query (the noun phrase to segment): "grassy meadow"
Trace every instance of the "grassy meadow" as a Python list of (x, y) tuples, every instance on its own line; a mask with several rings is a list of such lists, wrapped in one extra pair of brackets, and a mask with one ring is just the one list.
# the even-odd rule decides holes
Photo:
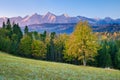
[(43, 61), (30, 59), (22, 58), (14, 56), (11, 55), (3, 52), (0, 52), (0, 80), (120, 80), (120, 72), (119, 70), (107, 69), (97, 68), (93, 67), (89, 67), (79, 66), (68, 64), (59, 63)]

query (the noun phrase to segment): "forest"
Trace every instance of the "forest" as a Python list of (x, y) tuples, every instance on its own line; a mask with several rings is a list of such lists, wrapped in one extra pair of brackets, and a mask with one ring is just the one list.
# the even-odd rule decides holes
[(90, 26), (87, 22), (79, 22), (76, 26), (74, 30), (71, 34), (57, 34), (54, 32), (49, 33), (46, 31), (42, 32), (44, 33), (39, 33), (35, 31), (31, 32), (29, 32), (29, 27), (27, 26), (25, 26), (24, 32), (22, 32), (20, 27), (19, 24), (13, 23), (11, 24), (10, 20), (8, 19), (6, 23), (4, 21), (2, 26), (0, 29), (0, 51), (6, 52), (13, 55), (24, 57), (41, 60), (51, 61), (65, 63), (73, 64), (77, 65), (92, 66), (105, 68), (109, 68), (120, 69), (120, 32), (93, 32), (91, 27)]

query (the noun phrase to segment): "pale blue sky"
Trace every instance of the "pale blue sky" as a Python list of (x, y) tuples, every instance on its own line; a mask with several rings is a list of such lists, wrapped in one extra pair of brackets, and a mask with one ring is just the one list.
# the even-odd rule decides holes
[(65, 13), (66, 13), (71, 16), (79, 16), (77, 15), (83, 16), (95, 18), (97, 17), (101, 18), (108, 17), (116, 18), (120, 18), (120, 0), (0, 0), (0, 17), (6, 16), (9, 17), (16, 16), (20, 16), (25, 17), (23, 16), (30, 15), (35, 13), (42, 14), (46, 14), (48, 11), (53, 13), (57, 15), (59, 15)]

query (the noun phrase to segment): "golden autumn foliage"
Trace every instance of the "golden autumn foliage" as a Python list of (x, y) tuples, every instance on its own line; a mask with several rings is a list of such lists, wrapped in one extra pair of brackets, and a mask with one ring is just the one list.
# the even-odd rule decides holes
[(90, 27), (87, 22), (79, 22), (76, 26), (74, 31), (70, 36), (70, 37), (66, 43), (65, 48), (66, 48), (65, 53), (67, 56), (71, 56), (78, 59), (78, 60), (82, 60), (84, 65), (86, 65), (86, 62), (89, 60), (93, 60), (93, 56), (94, 58), (97, 54), (97, 50), (100, 48), (98, 48), (99, 46), (97, 42), (98, 42), (97, 36), (94, 35), (91, 28)]

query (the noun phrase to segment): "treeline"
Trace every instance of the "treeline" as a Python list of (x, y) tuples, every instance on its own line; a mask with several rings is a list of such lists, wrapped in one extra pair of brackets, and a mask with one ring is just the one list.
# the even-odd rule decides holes
[(39, 33), (35, 31), (33, 32), (29, 32), (29, 30), (27, 26), (25, 26), (24, 33), (24, 35), (22, 32), (19, 25), (14, 23), (12, 24), (11, 25), (9, 18), (6, 23), (4, 21), (2, 27), (0, 30), (0, 50), (5, 52), (19, 56), (20, 56), (37, 59), (51, 61), (69, 63), (79, 65), (83, 65), (81, 64), (99, 67), (107, 67), (120, 69), (120, 34), (119, 32), (109, 33), (106, 32), (102, 33), (93, 33), (90, 27), (87, 22), (81, 22), (77, 24), (75, 29), (73, 33), (71, 35), (63, 34), (56, 34), (55, 32), (47, 33), (45, 30), (43, 33)]

